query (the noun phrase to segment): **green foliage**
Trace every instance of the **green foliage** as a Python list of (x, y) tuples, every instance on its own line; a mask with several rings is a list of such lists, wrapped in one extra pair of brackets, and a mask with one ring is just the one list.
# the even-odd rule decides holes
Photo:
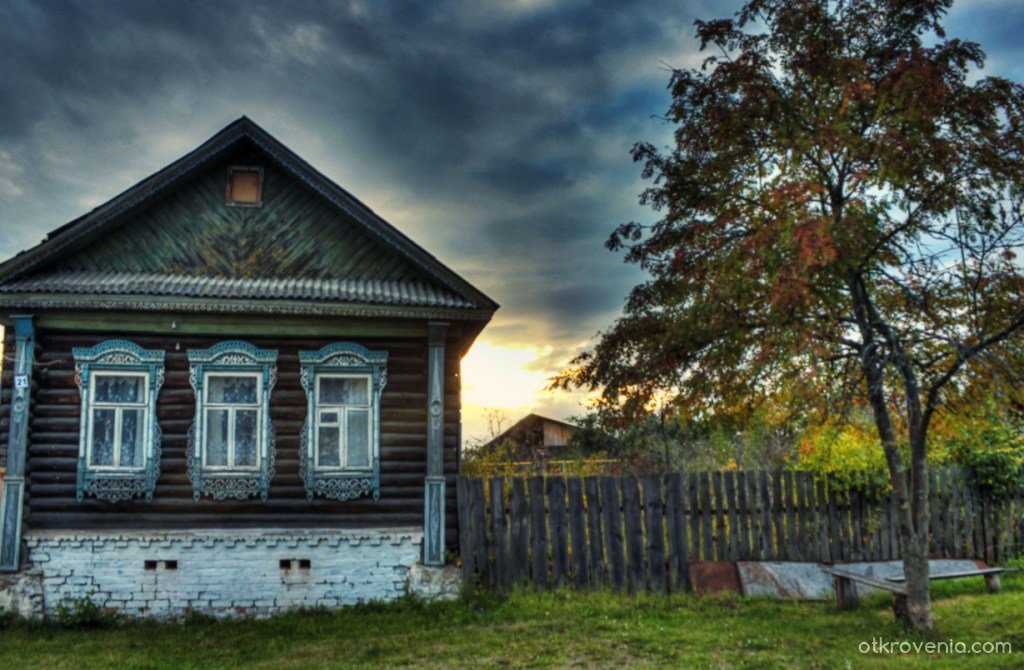
[(840, 424), (829, 424), (808, 430), (803, 434), (796, 468), (825, 478), (831, 488), (841, 492), (859, 491), (878, 501), (888, 495), (891, 486), (884, 454), (876, 432), (862, 422), (849, 422)]
[(959, 430), (949, 438), (948, 447), (949, 455), (953, 461), (971, 468), (972, 483), (998, 497), (1009, 497), (1024, 488), (1024, 435), (1018, 427), (1004, 421), (991, 420), (983, 422), (964, 422)]
[(64, 601), (57, 605), (55, 613), (55, 621), (59, 627), (74, 630), (106, 628), (120, 623), (121, 619), (117, 614), (107, 611), (92, 599), (92, 593), (77, 598)]

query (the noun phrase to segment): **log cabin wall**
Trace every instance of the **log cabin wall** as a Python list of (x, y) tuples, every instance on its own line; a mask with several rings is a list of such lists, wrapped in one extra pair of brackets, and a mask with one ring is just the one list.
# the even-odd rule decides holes
[[(116, 332), (86, 333), (41, 329), (37, 337), (37, 360), (34, 369), (34, 404), (30, 421), (26, 504), (28, 529), (161, 529), (258, 527), (291, 528), (422, 526), (427, 427), (426, 340), (418, 338), (240, 338), (258, 347), (278, 350), (278, 378), (270, 399), (270, 416), (276, 430), (276, 471), (267, 500), (217, 501), (205, 496), (196, 503), (186, 469), (187, 434), (194, 418), (195, 397), (188, 380), (187, 348), (206, 348), (232, 337), (160, 336)], [(158, 397), (157, 417), (162, 433), (161, 472), (151, 504), (139, 499), (111, 504), (88, 496), (80, 503), (75, 498), (81, 398), (74, 379), (73, 347), (86, 347), (114, 338), (128, 339), (144, 348), (166, 351), (166, 379)], [(300, 383), (298, 350), (313, 350), (342, 339), (388, 352), (388, 382), (381, 399), (381, 493), (378, 502), (369, 497), (343, 502), (318, 497), (309, 502), (298, 472), (300, 435), (306, 413), (306, 398)], [(446, 544), (453, 549), (457, 539), (456, 486), (460, 412), (459, 352), (455, 342), (448, 342), (445, 365), (445, 406)], [(3, 432), (6, 428), (11, 381), (5, 369), (3, 383)], [(8, 342), (7, 356), (13, 355), (13, 342)]]

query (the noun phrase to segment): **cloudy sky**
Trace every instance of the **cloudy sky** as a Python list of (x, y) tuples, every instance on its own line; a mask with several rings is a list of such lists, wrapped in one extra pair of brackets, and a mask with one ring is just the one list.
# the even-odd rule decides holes
[[(82, 214), (195, 147), (238, 116), (247, 115), (503, 305), (464, 363), (466, 437), (483, 435), (483, 408), (501, 408), (512, 419), (530, 410), (561, 418), (580, 412), (578, 397), (543, 393), (547, 378), (618, 314), (626, 293), (640, 276), (602, 245), (617, 223), (653, 218), (636, 204), (642, 181), (627, 152), (636, 140), (666, 144), (671, 130), (657, 118), (667, 107), (668, 68), (699, 64), (693, 20), (730, 16), (742, 3), (730, 1), (451, 0), (438, 2), (266, 2), (190, 1), (63, 2), (3, 0), (0, 4), (0, 259), (38, 243), (46, 232)], [(948, 34), (980, 41), (989, 55), (988, 72), (1024, 81), (1024, 4), (1018, 0), (961, 0), (946, 21)]]

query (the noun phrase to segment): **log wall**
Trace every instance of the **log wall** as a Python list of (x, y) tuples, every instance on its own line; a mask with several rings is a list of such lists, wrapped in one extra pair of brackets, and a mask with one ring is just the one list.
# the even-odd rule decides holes
[[(206, 527), (387, 527), (422, 525), (427, 423), (426, 340), (383, 338), (353, 340), (364, 346), (388, 351), (388, 383), (381, 399), (381, 500), (366, 498), (343, 502), (318, 498), (309, 502), (298, 472), (300, 434), (306, 412), (306, 398), (300, 383), (298, 350), (314, 350), (338, 339), (244, 338), (255, 347), (278, 349), (278, 381), (271, 394), (270, 415), (276, 429), (276, 470), (267, 500), (219, 501), (204, 497), (196, 503), (186, 469), (187, 434), (195, 411), (195, 397), (188, 380), (187, 348), (207, 348), (228, 338), (143, 336), (113, 332), (80, 334), (44, 330), (38, 333), (28, 454), (27, 529), (164, 529)], [(166, 350), (166, 380), (159, 394), (157, 416), (163, 434), (161, 472), (152, 504), (140, 499), (112, 504), (88, 497), (80, 503), (76, 499), (76, 477), (81, 399), (74, 378), (72, 347), (89, 346), (113, 337), (127, 339), (147, 349)], [(456, 486), (460, 409), (459, 359), (453, 342), (448, 343), (445, 367), (445, 473), (449, 481), (446, 504), (449, 546), (454, 546), (457, 537)], [(4, 370), (1, 437), (5, 437), (11, 379)], [(9, 338), (6, 356), (14, 354)]]

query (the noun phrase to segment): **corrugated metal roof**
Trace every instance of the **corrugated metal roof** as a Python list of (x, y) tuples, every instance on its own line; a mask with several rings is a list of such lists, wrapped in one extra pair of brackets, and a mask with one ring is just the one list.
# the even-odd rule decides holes
[(171, 296), (181, 297), (298, 300), (345, 302), (390, 305), (459, 308), (476, 308), (473, 303), (448, 290), (423, 282), (366, 280), (298, 279), (246, 279), (175, 275), (156, 273), (111, 273), (88, 271), (79, 271), (37, 275), (0, 285), (0, 293), (51, 293)]

